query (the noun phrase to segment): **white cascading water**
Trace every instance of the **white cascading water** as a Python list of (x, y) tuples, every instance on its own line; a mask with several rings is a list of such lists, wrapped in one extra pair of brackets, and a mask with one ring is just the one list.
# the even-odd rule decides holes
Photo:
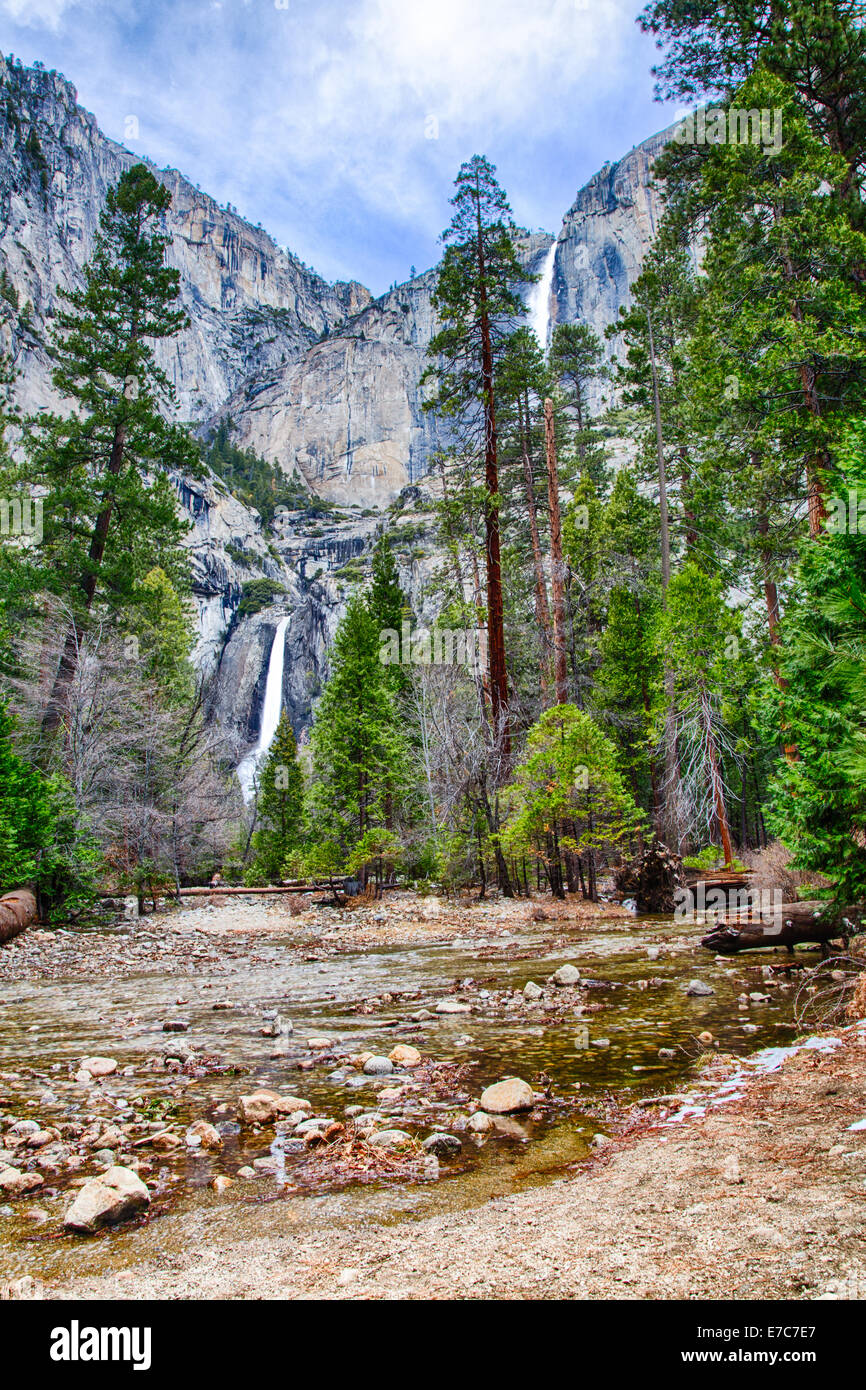
[(540, 278), (531, 288), (527, 301), (530, 325), (538, 340), (543, 351), (547, 352), (550, 320), (550, 298), (552, 289), (557, 242), (554, 240), (546, 255)]
[(238, 765), (236, 772), (245, 802), (249, 802), (253, 796), (255, 776), (259, 766), (265, 759), (275, 736), (282, 709), (282, 689), (285, 647), (285, 633), (290, 619), (287, 615), (279, 620), (270, 653), (259, 740), (254, 749), (249, 752)]

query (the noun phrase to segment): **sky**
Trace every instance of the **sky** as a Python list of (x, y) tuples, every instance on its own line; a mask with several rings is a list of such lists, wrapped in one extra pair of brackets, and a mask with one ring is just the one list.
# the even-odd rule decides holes
[(329, 279), (356, 279), (378, 294), (439, 260), (438, 237), (449, 220), (453, 179), (462, 161), (479, 152), (494, 161), (519, 225), (556, 233), (579, 188), (607, 160), (614, 160), (674, 118), (674, 110), (652, 100), (654, 45), (634, 24), (641, 0), (0, 0), (0, 49), (30, 65), (35, 59), (65, 74), (106, 134), (159, 165), (175, 167), (221, 203), (229, 203)]

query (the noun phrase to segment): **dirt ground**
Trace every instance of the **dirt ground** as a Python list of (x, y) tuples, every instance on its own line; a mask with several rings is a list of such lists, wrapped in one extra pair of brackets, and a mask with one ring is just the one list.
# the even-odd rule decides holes
[(355, 1225), (313, 1233), (273, 1232), (262, 1212), (252, 1218), (254, 1229), (215, 1230), (201, 1211), (188, 1223), (186, 1253), (172, 1257), (169, 1268), (140, 1264), (114, 1275), (80, 1279), (52, 1291), (62, 1298), (462, 1299), (467, 1298), (801, 1299), (866, 1297), (866, 1128), (851, 1129), (866, 1116), (866, 1028), (861, 1024), (839, 1032), (840, 1045), (830, 1051), (800, 1050), (776, 1071), (747, 1080), (742, 1096), (680, 1123), (654, 1123), (648, 1115), (634, 1132), (612, 1143), (570, 1178), (466, 1211), (388, 1226)]

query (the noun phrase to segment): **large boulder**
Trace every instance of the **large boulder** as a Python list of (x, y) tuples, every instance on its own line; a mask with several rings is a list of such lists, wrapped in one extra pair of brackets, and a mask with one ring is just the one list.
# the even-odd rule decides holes
[(551, 977), (556, 986), (565, 987), (576, 985), (581, 980), (580, 972), (577, 968), (570, 964), (564, 964), (555, 971)]
[(148, 1207), (151, 1199), (147, 1187), (131, 1169), (114, 1165), (103, 1174), (85, 1184), (79, 1191), (64, 1218), (65, 1229), (79, 1233), (93, 1233), (104, 1226), (116, 1224), (137, 1214)]
[(524, 1081), (518, 1078), (507, 1078), (486, 1088), (481, 1096), (481, 1106), (485, 1111), (495, 1114), (508, 1114), (530, 1109), (534, 1106), (534, 1095), (530, 1086)]

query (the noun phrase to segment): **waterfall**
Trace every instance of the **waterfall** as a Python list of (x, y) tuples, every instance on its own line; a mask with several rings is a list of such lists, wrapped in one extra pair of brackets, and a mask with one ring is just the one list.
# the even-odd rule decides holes
[(282, 709), (282, 689), (286, 630), (290, 618), (286, 616), (279, 620), (270, 652), (264, 701), (262, 711), (260, 735), (257, 745), (242, 759), (236, 770), (245, 802), (252, 800), (255, 776), (259, 766), (265, 759), (275, 736)]
[(552, 289), (557, 242), (554, 240), (546, 255), (540, 278), (531, 288), (527, 301), (530, 325), (536, 336), (543, 351), (547, 351), (550, 320), (550, 298)]

